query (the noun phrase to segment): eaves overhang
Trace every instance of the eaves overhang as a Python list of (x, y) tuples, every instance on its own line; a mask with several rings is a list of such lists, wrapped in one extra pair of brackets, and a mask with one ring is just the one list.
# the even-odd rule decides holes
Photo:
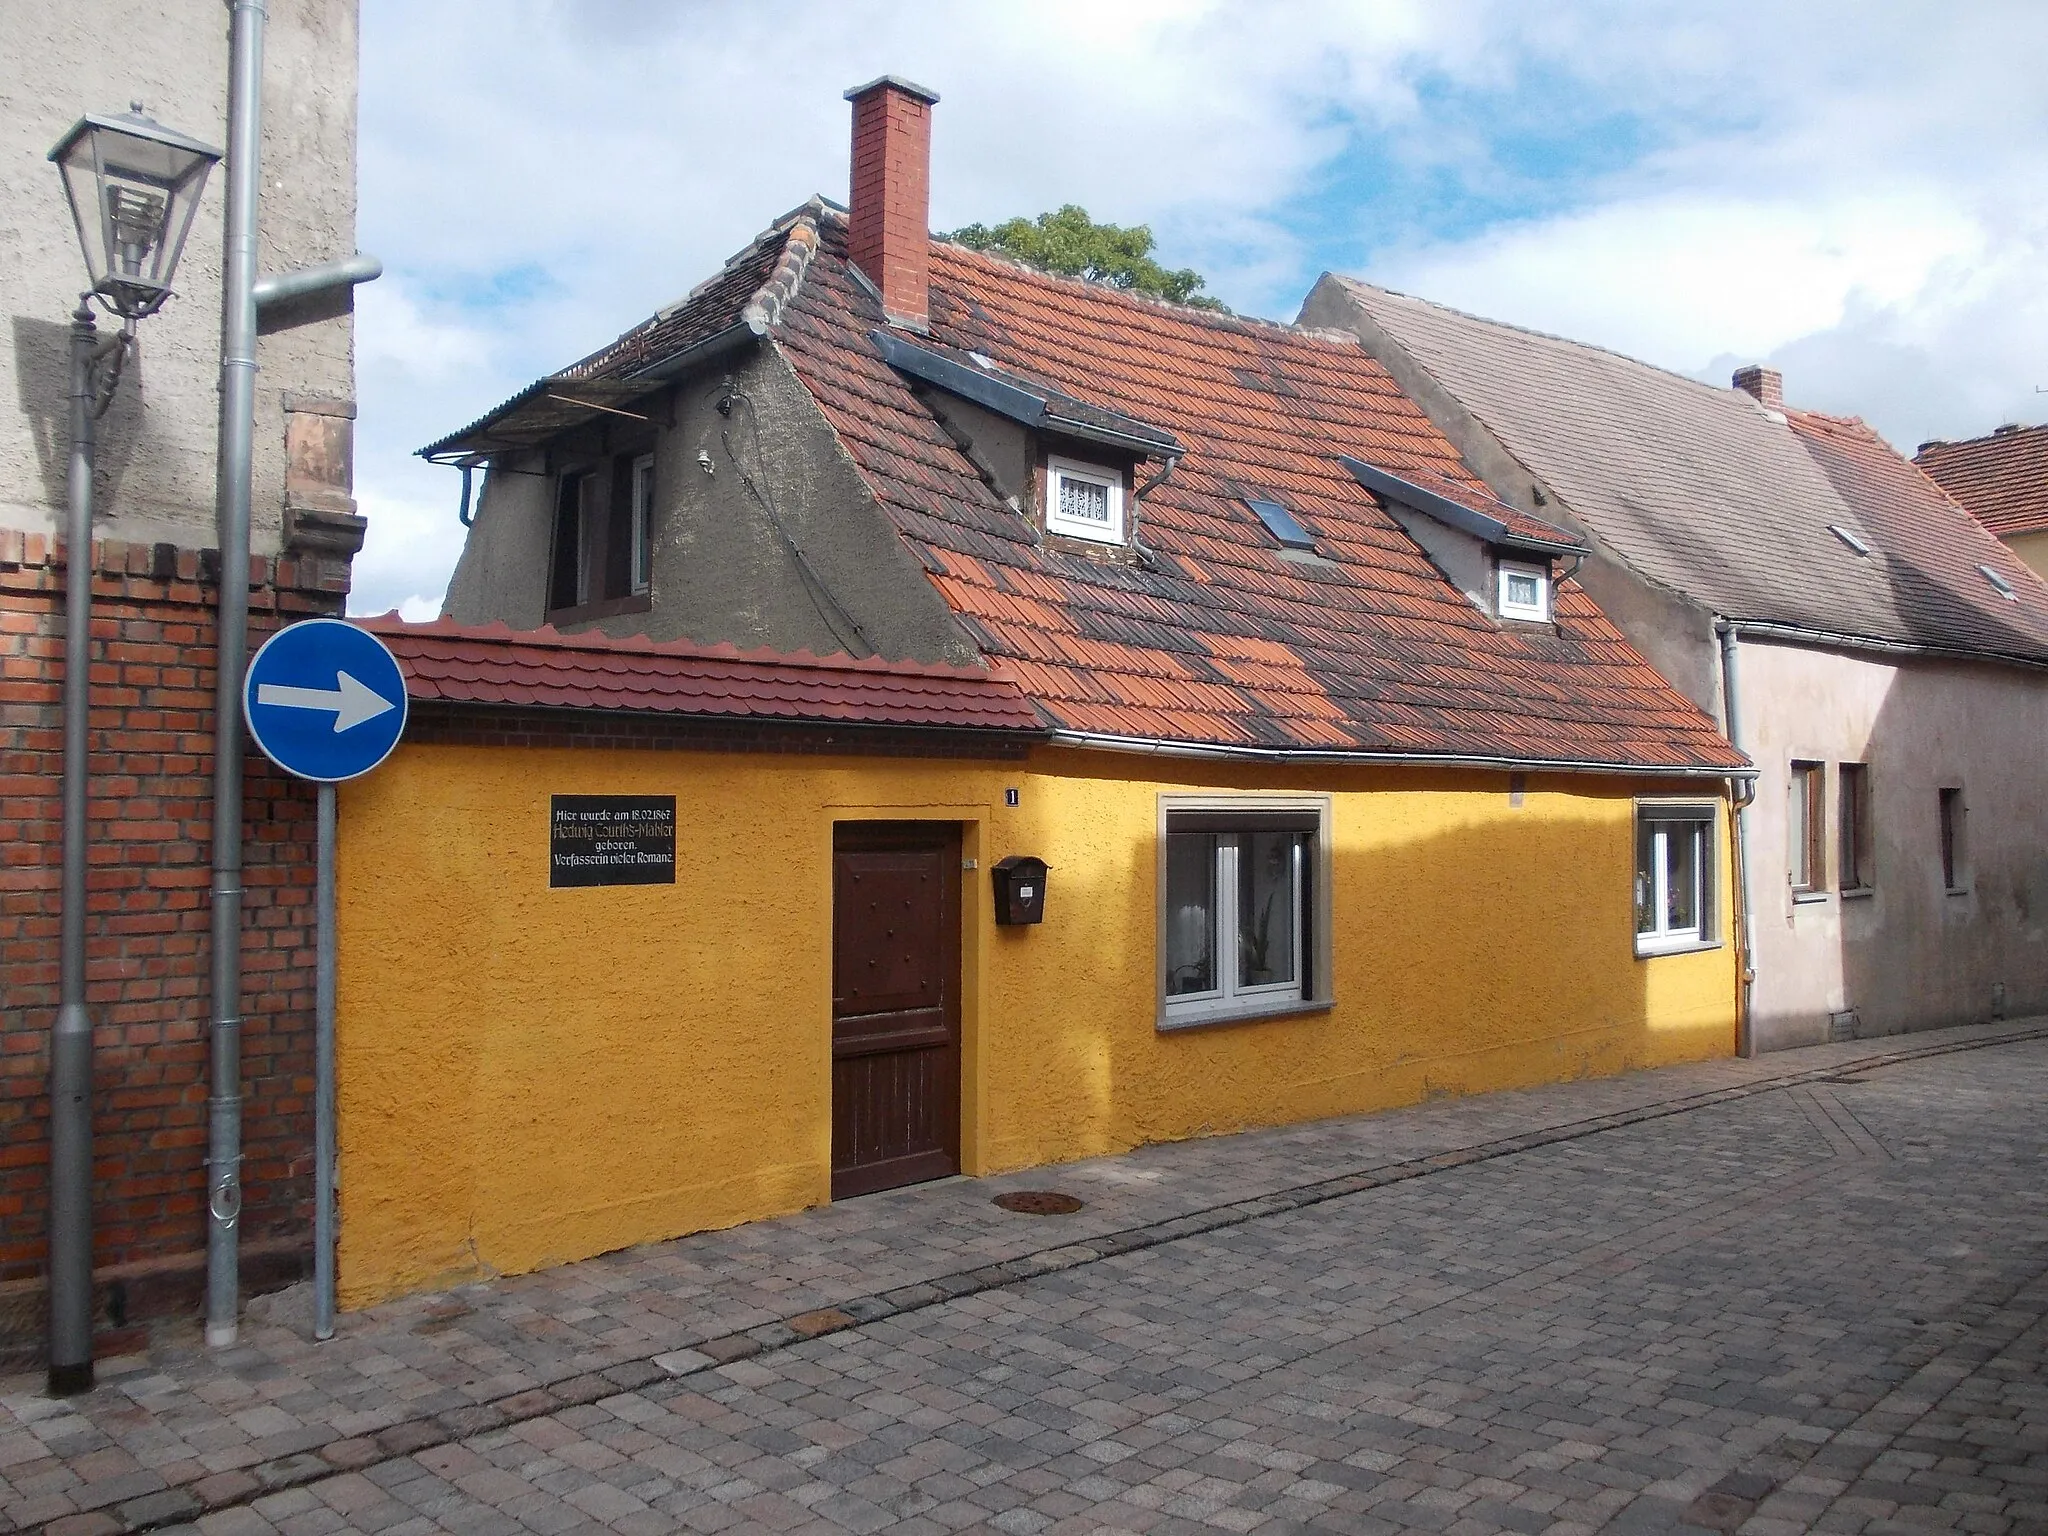
[(888, 329), (877, 327), (868, 334), (886, 363), (899, 372), (1038, 431), (1055, 433), (1146, 457), (1176, 459), (1186, 452), (1173, 433), (1118, 412), (1085, 402), (994, 367), (956, 359), (930, 347), (921, 346)]
[(417, 451), (417, 456), (437, 463), (486, 460), (494, 454), (530, 450), (603, 414), (639, 415), (631, 408), (653, 397), (695, 367), (726, 356), (756, 341), (768, 330), (764, 323), (749, 316), (629, 375), (617, 377), (579, 377), (573, 370), (543, 377), (469, 425)]
[(1379, 766), (1482, 769), (1499, 771), (1558, 772), (1659, 778), (1753, 780), (1759, 773), (1744, 755), (1740, 765), (1608, 761), (1597, 759), (1558, 759), (1509, 754), (1391, 752), (1363, 748), (1351, 750), (1273, 748), (1171, 741), (1055, 728), (1050, 739), (1054, 745), (1176, 758), (1317, 766)]
[(1365, 488), (1384, 498), (1397, 501), (1449, 527), (1500, 548), (1521, 551), (1548, 558), (1560, 555), (1583, 555), (1590, 552), (1585, 544), (1562, 534), (1556, 539), (1541, 537), (1511, 526), (1508, 522), (1357, 459), (1340, 454), (1339, 463)]

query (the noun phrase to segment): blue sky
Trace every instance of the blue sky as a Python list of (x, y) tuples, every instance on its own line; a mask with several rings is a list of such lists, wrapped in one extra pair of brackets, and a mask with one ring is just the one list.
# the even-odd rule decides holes
[(1289, 319), (1321, 270), (1340, 270), (1489, 316), (1598, 343), (1719, 383), (1742, 361), (1782, 366), (1795, 404), (1865, 416), (1902, 447), (2048, 414), (2048, 125), (2037, 65), (2048, 52), (2048, 7), (1605, 3), (1115, 0), (754, 0), (363, 0), (360, 244), (388, 268), (359, 298), (358, 496), (373, 522), (357, 571), (357, 610), (431, 614), (460, 547), (456, 477), (409, 454), (684, 293), (776, 216), (814, 192), (845, 196), (848, 86), (893, 71), (937, 89), (932, 216), (939, 229), (1080, 202), (1098, 218), (1153, 225), (1168, 266), (1194, 265), (1234, 308)]

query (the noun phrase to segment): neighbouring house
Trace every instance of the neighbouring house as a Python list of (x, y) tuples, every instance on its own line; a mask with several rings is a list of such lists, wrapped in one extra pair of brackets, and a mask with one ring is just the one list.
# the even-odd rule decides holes
[(931, 239), (926, 196), (931, 93), (890, 78), (855, 91), (851, 209), (811, 201), (780, 220), (684, 300), (423, 451), (483, 480), (442, 623), (379, 628), (407, 663), (417, 714), (389, 764), (341, 793), (342, 1289), (350, 1301), (573, 1257), (956, 1171), (980, 1174), (1419, 1099), (1730, 1053), (1738, 1030), (1728, 800), (1749, 769), (1706, 714), (1667, 685), (1572, 578), (1581, 536), (1495, 498), (1445, 436), (1353, 338), (1156, 303)]
[(2040, 771), (2048, 727), (2048, 590), (2027, 566), (1861, 422), (1788, 409), (1776, 371), (1746, 367), (1722, 390), (1602, 349), (1476, 317), (1342, 277), (1325, 275), (1302, 310), (1302, 322), (1348, 329), (1435, 421), (1500, 498), (1573, 530), (1590, 548), (1577, 579), (1665, 676), (1718, 719), (1758, 767), (1757, 800), (1742, 814), (1753, 975), (1751, 1014), (1756, 1045), (1771, 1048), (2048, 1009), (2048, 778)]
[(2037, 574), (2048, 580), (2048, 425), (2025, 426), (2008, 423), (1982, 438), (1921, 443), (1914, 463), (2018, 555)]
[[(194, 1306), (203, 1279), (214, 638), (219, 572), (215, 519), (224, 174), (206, 185), (167, 306), (145, 321), (98, 433), (94, 566), (89, 1001), (96, 1025), (93, 1138), (95, 1310), (103, 1331)], [(226, 143), (230, 16), (222, 7), (121, 0), (17, 0), (0, 23), (1, 302), (10, 330), (0, 361), (0, 702), (6, 826), (0, 930), (0, 1364), (25, 1363), (43, 1352), (48, 1184), (49, 1037), (58, 999), (61, 731), (68, 423), (67, 322), (89, 280), (63, 187), (46, 154), (84, 113), (121, 114), (137, 99), (152, 118), (216, 147)], [(314, 793), (250, 757), (245, 834), (244, 1145), (241, 1260), (252, 1290), (298, 1279), (310, 1256)], [(345, 305), (311, 301), (271, 311), (258, 346), (250, 603), (257, 636), (290, 615), (340, 613), (362, 527), (349, 494), (353, 328)], [(356, 0), (298, 0), (272, 9), (264, 67), (262, 270), (277, 272), (352, 254), (355, 216)]]

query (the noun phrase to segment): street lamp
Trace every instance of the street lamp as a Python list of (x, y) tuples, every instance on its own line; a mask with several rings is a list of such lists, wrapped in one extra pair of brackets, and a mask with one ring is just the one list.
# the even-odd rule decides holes
[[(71, 446), (67, 486), (60, 978), (60, 1002), (51, 1041), (49, 1276), (50, 1334), (49, 1387), (59, 1395), (92, 1387), (92, 1025), (86, 1003), (86, 922), (90, 623), (94, 424), (112, 402), (136, 323), (163, 305), (205, 180), (220, 152), (151, 121), (136, 102), (128, 115), (83, 117), (48, 156), (59, 165), (92, 282), (72, 315), (69, 386)], [(124, 320), (123, 331), (103, 341), (96, 334), (93, 299)]]
[(170, 283), (209, 171), (221, 158), (220, 151), (157, 123), (135, 101), (128, 114), (84, 116), (47, 156), (59, 165), (92, 282), (92, 290), (112, 312), (131, 322), (149, 316), (170, 296)]

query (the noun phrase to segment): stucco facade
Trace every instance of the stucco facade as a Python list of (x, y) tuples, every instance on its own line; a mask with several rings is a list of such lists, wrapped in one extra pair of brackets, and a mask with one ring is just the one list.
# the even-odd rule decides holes
[[(68, 318), (85, 283), (85, 265), (58, 173), (44, 155), (86, 112), (119, 113), (137, 99), (158, 121), (220, 148), (226, 143), (228, 12), (217, 4), (167, 6), (139, 0), (81, 0), (77, 4), (19, 3), (7, 7), (0, 70), (0, 298), (9, 328), (0, 360), (0, 527), (52, 533), (62, 521), (68, 453)], [(110, 540), (213, 547), (221, 312), (223, 171), (215, 168), (174, 280), (175, 297), (138, 328), (138, 343), (112, 408), (100, 424), (96, 527)], [(266, 31), (259, 265), (263, 272), (286, 271), (354, 253), (357, 0), (296, 0), (272, 7)], [(259, 339), (251, 549), (258, 556), (280, 551), (286, 488), (287, 401), (348, 403), (353, 399), (352, 326), (345, 300)], [(102, 315), (103, 334), (120, 323)]]
[[(832, 826), (839, 821), (930, 819), (961, 824), (963, 999), (962, 1169), (977, 1175), (1119, 1151), (1138, 1145), (1730, 1053), (1735, 1043), (1735, 951), (1727, 880), (1718, 880), (1717, 946), (1638, 959), (1630, 907), (1636, 794), (1714, 799), (1710, 785), (1533, 773), (1518, 798), (1502, 773), (1181, 765), (1171, 777), (1128, 755), (1041, 748), (1027, 762), (417, 744), (341, 791), (339, 1067), (342, 1207), (340, 1285), (349, 1305), (798, 1209), (828, 1199), (831, 1162)], [(1331, 795), (1332, 1004), (1294, 1016), (1175, 1031), (1158, 1028), (1157, 875), (1161, 794), (1256, 791)], [(675, 794), (679, 833), (674, 885), (551, 890), (545, 837), (550, 795)], [(1038, 854), (1053, 867), (1042, 926), (996, 927), (986, 870), (1010, 853)]]
[[(1751, 639), (1741, 643), (1738, 664), (1745, 714), (1743, 743), (1758, 765), (1757, 800), (1747, 810), (1755, 943), (1754, 1019), (1759, 1044), (1767, 1049), (1826, 1041), (1831, 1031), (1880, 1034), (2038, 1012), (2048, 1007), (2048, 806), (2042, 794), (2043, 744), (2048, 742), (2048, 688), (2039, 674), (1985, 663), (1903, 661)], [(1793, 861), (1791, 764), (1823, 763), (1828, 830), (1814, 891), (1795, 895), (1788, 876)], [(1869, 765), (1868, 887), (1845, 894), (1841, 822), (1841, 764)], [(1943, 877), (1941, 790), (1961, 791), (1957, 881), (1952, 890)]]

